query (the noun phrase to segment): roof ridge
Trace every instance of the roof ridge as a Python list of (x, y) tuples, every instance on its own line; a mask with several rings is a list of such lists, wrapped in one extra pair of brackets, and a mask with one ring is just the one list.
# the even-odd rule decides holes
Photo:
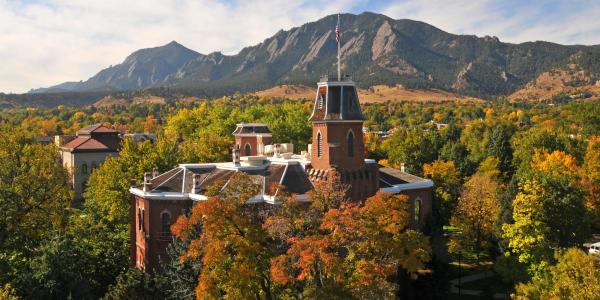
[[(80, 146), (92, 138), (90, 137), (76, 137), (76, 138), (69, 142), (64, 145), (62, 147), (74, 149)], [(73, 145), (70, 145), (71, 144)]]

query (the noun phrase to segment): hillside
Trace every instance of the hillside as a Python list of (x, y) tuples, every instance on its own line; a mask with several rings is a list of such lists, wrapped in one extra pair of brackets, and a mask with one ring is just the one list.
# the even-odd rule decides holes
[(102, 91), (114, 91), (140, 89), (150, 86), (164, 84), (167, 77), (173, 74), (187, 63), (202, 55), (183, 46), (174, 41), (162, 46), (153, 48), (143, 49), (136, 51), (130, 55), (120, 64), (108, 67), (86, 81), (76, 82), (68, 82), (51, 87), (31, 90), (30, 93), (56, 92), (73, 91), (87, 91), (91, 90)]
[(591, 98), (595, 99), (600, 98), (600, 80), (592, 79), (589, 73), (575, 64), (570, 64), (565, 67), (555, 69), (541, 74), (534, 80), (528, 83), (522, 88), (510, 95), (509, 99), (515, 101), (519, 100), (523, 101), (542, 101), (549, 100), (560, 95), (567, 95), (571, 98)]
[[(399, 85), (393, 86), (381, 85), (377, 85), (366, 89), (359, 88), (358, 93), (360, 101), (364, 103), (371, 102), (397, 101), (401, 100), (406, 101), (443, 101), (450, 100), (465, 99), (465, 97), (453, 93), (440, 90), (413, 90), (407, 89)], [(316, 91), (315, 88), (302, 85), (280, 85), (267, 89), (253, 93), (260, 97), (281, 97), (295, 99), (314, 99)]]

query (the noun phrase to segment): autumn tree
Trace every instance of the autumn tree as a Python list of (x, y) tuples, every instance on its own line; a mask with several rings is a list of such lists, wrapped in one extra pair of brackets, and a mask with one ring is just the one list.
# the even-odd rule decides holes
[(461, 189), (461, 178), (455, 166), (453, 161), (445, 161), (437, 160), (430, 164), (425, 164), (423, 167), (423, 172), (425, 176), (431, 179), (435, 182), (434, 190), (433, 209), (434, 218), (439, 227), (448, 224), (456, 206)]
[(389, 278), (397, 278), (398, 270), (403, 269), (414, 276), (429, 258), (430, 247), (428, 241), (421, 233), (407, 228), (409, 222), (407, 197), (381, 193), (368, 199), (363, 206), (350, 203), (343, 203), (337, 208), (330, 208), (324, 216), (319, 229), (314, 235), (288, 238), (289, 247), (286, 253), (273, 259), (271, 270), (274, 280), (279, 284), (301, 288), (302, 294), (307, 297), (347, 298), (351, 297), (364, 299), (375, 298), (386, 299), (395, 298), (399, 285)]
[(384, 141), (383, 147), (386, 151), (388, 155), (388, 160), (392, 163), (398, 165), (404, 162), (408, 172), (414, 174), (420, 174), (424, 164), (433, 162), (437, 159), (438, 151), (442, 147), (440, 134), (435, 130), (430, 130), (426, 132), (416, 128), (408, 130), (402, 128), (394, 132), (388, 139)]
[(588, 300), (597, 299), (600, 294), (600, 272), (598, 264), (596, 260), (584, 252), (576, 248), (571, 248), (563, 252), (558, 252), (556, 260), (559, 262), (554, 266), (548, 268), (538, 277), (534, 278), (531, 282), (517, 285), (516, 293), (512, 299), (577, 299)]
[(589, 222), (584, 202), (584, 192), (575, 184), (578, 182), (575, 161), (573, 157), (563, 152), (556, 151), (551, 153), (539, 152), (535, 155), (532, 164), (533, 173), (531, 178), (520, 185), (520, 191), (513, 202), (513, 214), (514, 224), (503, 224), (503, 237), (508, 239), (511, 251), (516, 254), (520, 262), (528, 266), (531, 275), (539, 276), (543, 270), (554, 263), (553, 250), (580, 245), (589, 236)]
[(196, 288), (196, 297), (200, 299), (222, 298), (227, 299), (273, 299), (273, 286), (269, 266), (272, 254), (268, 247), (269, 242), (267, 234), (257, 220), (251, 205), (246, 204), (247, 200), (258, 193), (258, 186), (254, 184), (249, 176), (240, 174), (230, 179), (229, 184), (218, 195), (195, 205), (190, 216), (179, 218), (173, 228), (174, 235), (181, 239), (186, 239), (195, 226), (201, 225), (202, 231), (200, 237), (192, 240), (189, 247), (183, 257), (200, 258), (202, 263), (198, 286)]
[(600, 223), (600, 136), (593, 136), (589, 141), (585, 156), (584, 163), (581, 170), (582, 184), (587, 193), (586, 198), (586, 205), (590, 210), (595, 226), (598, 227)]
[(491, 245), (490, 243), (495, 238), (499, 236), (495, 225), (500, 209), (497, 197), (500, 187), (499, 181), (492, 172), (484, 172), (480, 171), (474, 175), (466, 182), (451, 220), (451, 225), (461, 229), (460, 234), (454, 236), (450, 243), (450, 249), (454, 251), (461, 249), (474, 252), (479, 263), (480, 254)]
[(531, 128), (530, 130), (518, 132), (512, 140), (512, 147), (514, 150), (513, 159), (513, 163), (520, 178), (527, 177), (531, 171), (531, 163), (536, 150), (546, 152), (561, 151), (568, 154), (578, 160), (582, 158), (583, 154), (583, 149), (579, 140), (570, 138), (565, 133), (558, 131), (553, 131), (541, 128)]
[(70, 207), (71, 195), (67, 183), (68, 175), (66, 170), (57, 162), (55, 154), (57, 150), (53, 145), (42, 145), (38, 144), (24, 132), (14, 129), (0, 128), (0, 183), (0, 285), (9, 282), (22, 274), (33, 249), (45, 238), (49, 237), (55, 230), (64, 230), (68, 208)]
[(118, 157), (110, 157), (98, 168), (94, 170), (90, 176), (84, 196), (85, 200), (82, 207), (69, 218), (68, 233), (74, 244), (86, 249), (86, 253), (89, 257), (87, 269), (94, 272), (92, 284), (95, 294), (103, 294), (110, 284), (114, 284), (115, 275), (123, 272), (128, 268), (129, 252), (129, 226), (130, 196), (129, 189), (132, 185), (131, 179), (141, 179), (144, 173), (156, 168), (160, 171), (165, 171), (173, 167), (177, 161), (177, 144), (161, 136), (156, 143), (145, 142), (135, 143), (129, 139), (125, 139)]

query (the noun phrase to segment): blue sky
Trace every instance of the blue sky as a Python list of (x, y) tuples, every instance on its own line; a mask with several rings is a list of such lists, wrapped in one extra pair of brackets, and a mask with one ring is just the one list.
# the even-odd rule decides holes
[(103, 68), (119, 63), (129, 54), (137, 49), (162, 45), (175, 40), (190, 48), (203, 53), (218, 51), (232, 55), (244, 47), (259, 43), (281, 29), (289, 29), (340, 11), (355, 13), (370, 11), (384, 14), (396, 19), (412, 19), (426, 22), (450, 33), (498, 36), (501, 41), (517, 43), (528, 41), (543, 40), (566, 44), (600, 44), (600, 0), (542, 0), (538, 1), (448, 0), (398, 0), (394, 1), (366, 0), (309, 0), (294, 1), (272, 0), (237, 1), (227, 0), (91, 0), (79, 1), (57, 0), (0, 0), (0, 92), (25, 92), (30, 89), (70, 81), (85, 80)]

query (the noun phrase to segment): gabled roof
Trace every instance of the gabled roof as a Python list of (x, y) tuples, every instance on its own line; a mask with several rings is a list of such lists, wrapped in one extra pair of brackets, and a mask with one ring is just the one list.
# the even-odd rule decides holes
[(72, 152), (117, 152), (120, 141), (119, 139), (98, 139), (90, 137), (78, 137), (60, 147), (63, 149)]

